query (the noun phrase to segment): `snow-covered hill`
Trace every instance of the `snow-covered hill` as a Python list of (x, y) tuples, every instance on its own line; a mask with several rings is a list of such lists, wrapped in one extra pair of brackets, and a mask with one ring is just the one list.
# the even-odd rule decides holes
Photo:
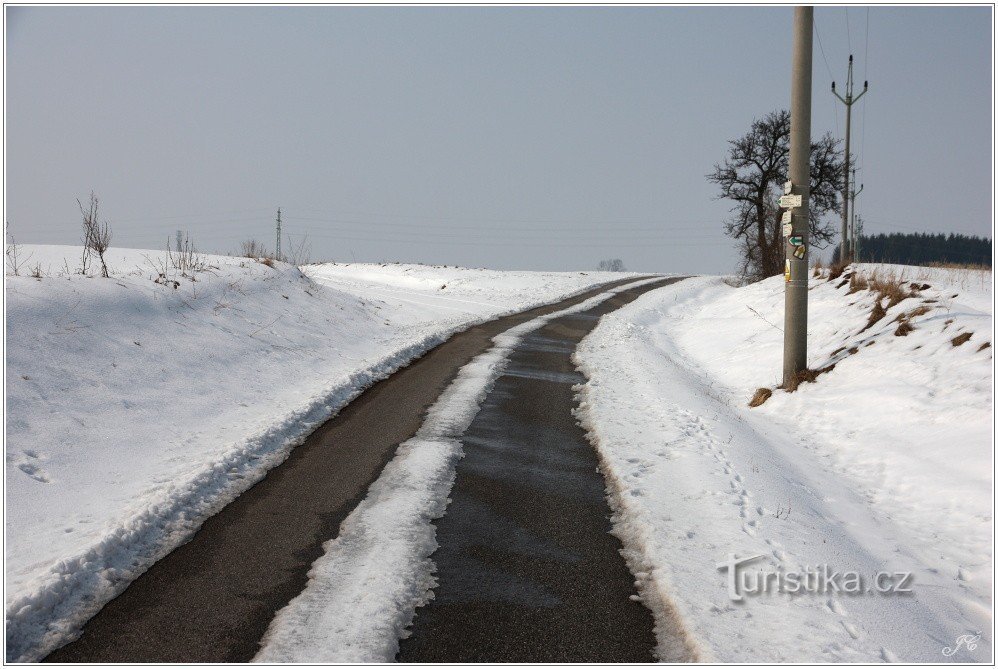
[[(990, 271), (862, 265), (835, 279), (812, 278), (809, 295), (809, 367), (822, 373), (790, 394), (778, 388), (782, 366), (784, 284), (781, 276), (737, 289), (711, 276), (696, 278), (648, 294), (606, 318), (582, 344), (576, 358), (590, 381), (580, 389), (581, 417), (603, 459), (617, 513), (615, 522), (647, 602), (657, 612), (664, 644), (670, 633), (684, 633), (707, 659), (741, 662), (987, 661), (991, 657), (993, 545), (993, 297)], [(731, 600), (726, 565), (731, 556), (759, 558), (740, 568), (751, 579), (762, 573), (786, 574), (826, 565), (833, 571), (859, 573), (864, 583), (861, 594), (804, 591), (745, 595), (743, 601)], [(912, 572), (911, 594), (879, 593), (876, 573)], [(765, 403), (750, 409), (749, 400), (760, 386), (773, 393)]]
[[(206, 255), (198, 267), (183, 273), (162, 252), (111, 249), (109, 279), (71, 273), (79, 264), (79, 247), (20, 246), (21, 276), (6, 276), (6, 568), (7, 660), (35, 660), (72, 635), (87, 618), (161, 556), (185, 540), (208, 517), (278, 464), (314, 428), (372, 383), (404, 365), (456, 331), (477, 322), (552, 301), (626, 274), (510, 272), (408, 265), (312, 265), (303, 273), (292, 265)], [(37, 265), (43, 278), (23, 275)]]

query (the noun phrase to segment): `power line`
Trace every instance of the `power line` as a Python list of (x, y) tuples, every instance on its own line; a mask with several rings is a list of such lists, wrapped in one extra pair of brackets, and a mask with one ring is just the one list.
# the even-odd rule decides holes
[[(817, 20), (815, 19), (813, 24), (814, 26), (814, 33), (818, 43), (821, 54), (829, 76), (829, 81), (834, 81), (834, 76), (829, 65), (822, 45), (818, 28)], [(835, 121), (836, 135), (840, 134), (839, 131), (839, 124), (837, 112), (837, 104), (834, 99), (831, 102), (833, 108), (833, 112)]]

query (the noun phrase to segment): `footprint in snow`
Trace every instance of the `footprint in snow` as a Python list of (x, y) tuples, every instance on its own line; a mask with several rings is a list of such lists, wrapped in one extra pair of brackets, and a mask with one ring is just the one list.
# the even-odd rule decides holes
[(18, 465), (18, 468), (33, 479), (43, 483), (50, 483), (50, 479), (45, 474), (43, 470), (38, 466), (29, 462), (25, 462)]

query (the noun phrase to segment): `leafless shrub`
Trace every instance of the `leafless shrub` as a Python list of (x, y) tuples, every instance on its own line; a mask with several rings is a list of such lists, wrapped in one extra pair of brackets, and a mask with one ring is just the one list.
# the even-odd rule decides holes
[(263, 257), (268, 257), (269, 254), (264, 245), (260, 242), (254, 239), (249, 239), (241, 243), (241, 248), (240, 252), (243, 257), (257, 259)]
[(111, 231), (109, 223), (105, 220), (101, 221), (99, 217), (99, 200), (92, 191), (86, 208), (78, 198), (77, 202), (83, 218), (83, 238), (84, 248), (81, 272), (86, 274), (90, 254), (96, 255), (101, 265), (101, 271), (104, 278), (109, 276), (105, 258), (105, 254), (109, 246), (111, 238)]
[(32, 278), (41, 279), (43, 275), (41, 269), (40, 262), (34, 265), (31, 269), (30, 275)]
[(168, 264), (181, 273), (181, 275), (193, 279), (196, 273), (208, 270), (208, 263), (205, 255), (198, 252), (188, 233), (181, 237), (177, 237), (177, 251), (170, 251), (168, 242), (167, 247)]
[(29, 254), (26, 258), (21, 252), (20, 246), (16, 243), (13, 237), (9, 232), (8, 228), (8, 224), (5, 223), (5, 232), (8, 240), (6, 244), (5, 252), (7, 265), (11, 273), (15, 276), (19, 276), (21, 268), (31, 258), (33, 254)]
[(293, 265), (300, 266), (309, 264), (310, 260), (311, 245), (310, 245), (307, 232), (297, 244), (292, 241), (290, 251), (288, 258), (288, 262)]

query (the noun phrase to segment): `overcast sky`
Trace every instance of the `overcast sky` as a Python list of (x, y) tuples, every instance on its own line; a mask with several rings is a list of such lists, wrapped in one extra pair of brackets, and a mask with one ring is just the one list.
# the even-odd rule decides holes
[[(527, 269), (589, 269), (602, 258), (620, 257), (630, 270), (727, 273), (736, 267), (734, 244), (721, 233), (728, 208), (703, 177), (726, 152), (726, 141), (745, 132), (754, 117), (788, 106), (792, 8), (6, 8), (6, 220), (19, 243), (79, 243), (78, 199), (97, 192), (119, 247), (162, 248), (178, 227), (187, 230), (204, 251), (236, 251), (241, 240), (254, 236), (273, 246), (274, 214), (282, 206), (285, 232), (293, 241), (309, 234), (313, 259), (411, 261)], [(812, 133), (844, 133), (844, 108), (830, 95), (830, 74), (843, 83), (850, 47), (856, 57), (856, 79), (870, 78), (870, 92), (854, 109), (853, 138), (865, 189), (858, 201), (869, 231), (953, 231), (992, 236), (992, 9), (978, 8), (817, 8)]]

